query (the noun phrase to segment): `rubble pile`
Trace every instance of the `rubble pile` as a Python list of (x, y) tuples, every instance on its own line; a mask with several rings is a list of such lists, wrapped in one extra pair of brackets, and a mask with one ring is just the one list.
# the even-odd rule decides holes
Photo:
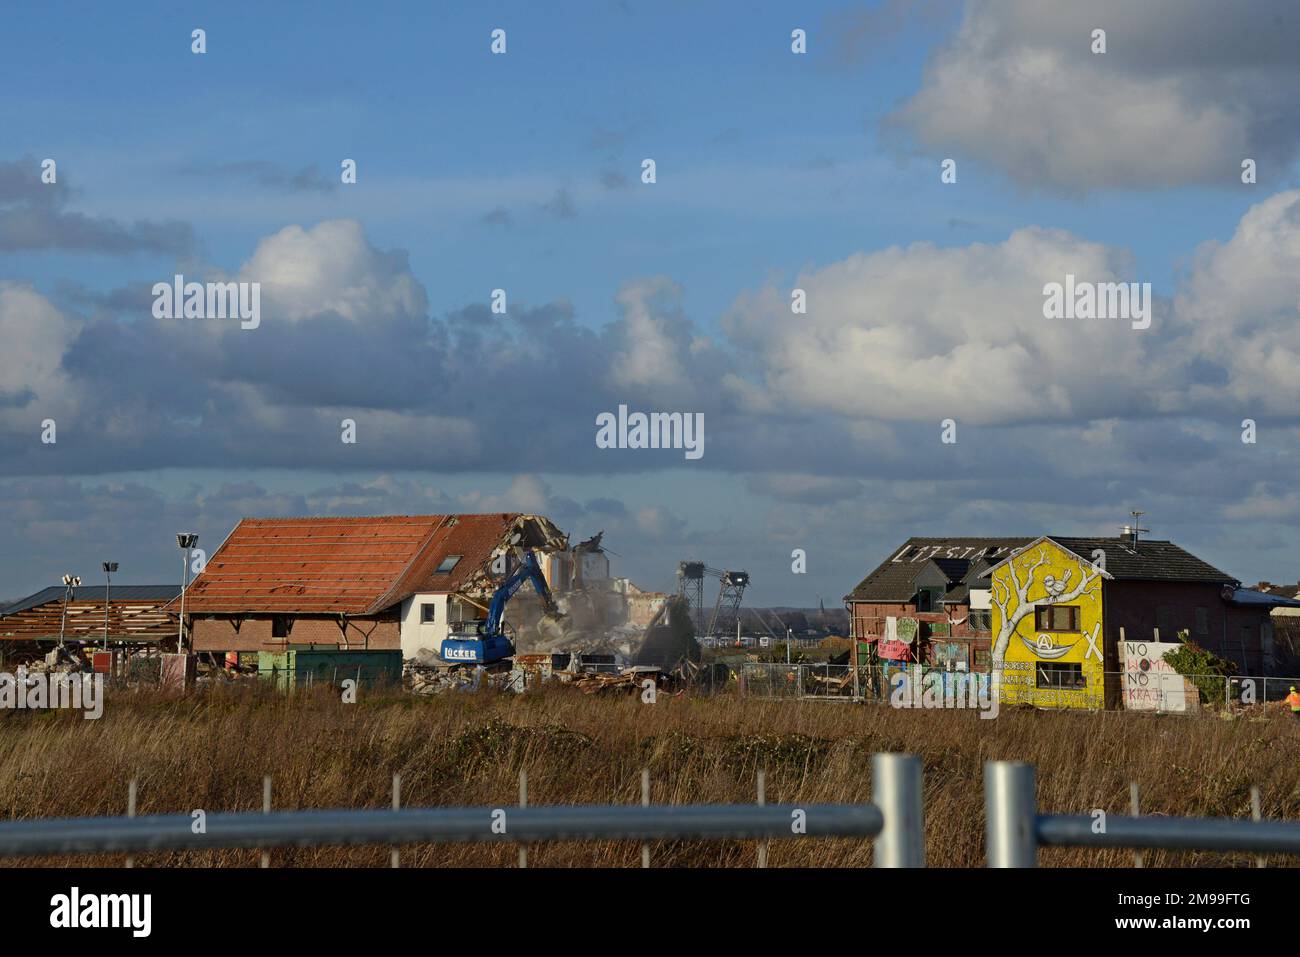
[[(620, 692), (627, 693), (635, 693), (641, 690), (646, 679), (653, 680), (657, 686), (662, 678), (659, 668), (637, 666), (622, 669), (619, 673), (607, 673), (597, 672), (576, 674), (568, 678), (567, 683), (587, 694)], [(557, 674), (561, 681), (565, 681), (565, 676), (562, 672)]]

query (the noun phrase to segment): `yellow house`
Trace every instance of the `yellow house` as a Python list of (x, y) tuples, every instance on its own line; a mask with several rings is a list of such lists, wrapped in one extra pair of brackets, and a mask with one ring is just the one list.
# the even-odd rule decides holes
[(1103, 583), (1111, 577), (1105, 570), (1043, 536), (989, 569), (991, 612), (991, 668), (1002, 703), (1066, 708), (1097, 709), (1104, 708), (1103, 605)]

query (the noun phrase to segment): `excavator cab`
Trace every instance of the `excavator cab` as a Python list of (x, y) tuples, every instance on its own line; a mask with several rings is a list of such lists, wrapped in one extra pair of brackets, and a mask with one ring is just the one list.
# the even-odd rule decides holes
[(487, 665), (513, 656), (515, 651), (513, 644), (505, 634), (486, 634), (486, 621), (480, 620), (462, 623), (441, 643), (440, 655), (448, 664)]

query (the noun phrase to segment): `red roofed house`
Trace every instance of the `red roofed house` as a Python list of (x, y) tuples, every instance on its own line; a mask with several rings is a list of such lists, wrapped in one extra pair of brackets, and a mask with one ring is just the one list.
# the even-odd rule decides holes
[(484, 617), (487, 600), (506, 570), (498, 559), (515, 543), (535, 549), (548, 578), (556, 570), (558, 556), (568, 551), (567, 537), (545, 517), (512, 513), (454, 515), (243, 519), (189, 587), (184, 601), (194, 652), (274, 651), (297, 645), (335, 646), (341, 649), (401, 649), (407, 659), (421, 649), (438, 650), (451, 622)]

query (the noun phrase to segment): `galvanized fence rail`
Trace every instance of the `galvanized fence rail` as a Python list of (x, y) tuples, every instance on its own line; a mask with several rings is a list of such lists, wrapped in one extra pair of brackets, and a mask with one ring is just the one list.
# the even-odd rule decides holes
[[(401, 808), (395, 779), (392, 809), (213, 813), (197, 829), (192, 814), (63, 819), (35, 819), (0, 822), (0, 857), (227, 849), (482, 842), (525, 845), (545, 841), (728, 839), (758, 839), (758, 866), (765, 866), (768, 840), (828, 837), (874, 838), (874, 864), (878, 867), (925, 867), (921, 758), (902, 754), (878, 754), (872, 757), (872, 802), (858, 805), (765, 804), (760, 774), (759, 804), (751, 805), (649, 805), (647, 781), (643, 778), (642, 805), (561, 806), (527, 805), (521, 783), (520, 805), (491, 808)], [(1020, 762), (985, 763), (986, 853), (989, 867), (1035, 867), (1040, 846), (1189, 850), (1256, 853), (1300, 853), (1300, 822), (1149, 816), (1039, 814), (1037, 807), (1034, 767)], [(648, 866), (648, 847), (642, 847), (643, 866)]]
[(1174, 850), (1200, 850), (1221, 852), (1300, 853), (1300, 822), (1261, 821), (1229, 818), (1194, 818), (1147, 816), (1039, 814), (1037, 807), (1034, 766), (1017, 762), (985, 762), (986, 843), (988, 867), (1036, 867), (1040, 846), (1147, 848)]
[(206, 815), (199, 831), (191, 814), (63, 819), (37, 819), (0, 822), (0, 857), (215, 849), (480, 842), (525, 844), (546, 841), (700, 839), (797, 839), (821, 837), (875, 837), (875, 865), (882, 867), (923, 866), (921, 759), (912, 755), (882, 754), (873, 757), (873, 802), (859, 805), (737, 805), (515, 806), (463, 808), (422, 808), (216, 813)]

